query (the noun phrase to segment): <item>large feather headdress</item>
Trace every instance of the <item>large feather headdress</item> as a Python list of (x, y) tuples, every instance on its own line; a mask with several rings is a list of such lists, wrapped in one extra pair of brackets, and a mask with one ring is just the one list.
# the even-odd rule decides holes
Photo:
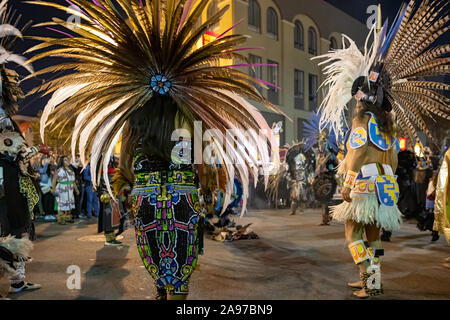
[(10, 116), (16, 112), (18, 107), (17, 102), (19, 99), (23, 98), (23, 94), (18, 84), (18, 74), (13, 70), (6, 69), (5, 66), (8, 62), (13, 62), (25, 68), (28, 72), (32, 73), (33, 69), (31, 65), (26, 63), (26, 58), (20, 55), (11, 52), (17, 40), (22, 38), (22, 32), (28, 28), (31, 22), (27, 23), (20, 29), (17, 27), (22, 16), (16, 16), (16, 12), (8, 7), (8, 0), (2, 0), (0, 3), (0, 92), (3, 96), (3, 105), (1, 106), (6, 112)]
[[(118, 0), (114, 2), (107, 0), (68, 0), (81, 9), (67, 8), (56, 3), (40, 1), (26, 1), (29, 3), (54, 7), (79, 17), (82, 22), (76, 23), (55, 18), (50, 22), (38, 25), (49, 27), (61, 26), (68, 29), (67, 38), (33, 37), (42, 42), (28, 51), (46, 50), (35, 55), (29, 62), (48, 57), (70, 58), (70, 61), (40, 70), (33, 75), (70, 70), (70, 74), (57, 77), (37, 89), (45, 94), (53, 93), (41, 117), (41, 138), (46, 127), (61, 128), (71, 119), (76, 118), (71, 145), (74, 154), (77, 146), (83, 163), (91, 162), (92, 177), (97, 176), (95, 169), (98, 162), (103, 162), (103, 173), (107, 182), (106, 169), (113, 148), (130, 116), (155, 95), (168, 95), (177, 103), (179, 110), (191, 121), (202, 120), (204, 129), (215, 129), (224, 134), (230, 129), (242, 129), (249, 134), (245, 136), (236, 130), (238, 140), (250, 141), (252, 152), (247, 148), (234, 148), (234, 143), (226, 142), (226, 154), (219, 145), (216, 153), (225, 165), (228, 178), (226, 202), (230, 199), (234, 174), (236, 169), (243, 180), (244, 195), (248, 194), (248, 175), (258, 175), (257, 161), (261, 160), (267, 183), (269, 174), (271, 130), (260, 113), (247, 99), (260, 103), (274, 110), (279, 111), (262, 97), (255, 87), (264, 83), (236, 69), (250, 66), (248, 59), (241, 54), (242, 50), (255, 48), (234, 48), (246, 41), (247, 37), (242, 35), (226, 35), (233, 26), (208, 44), (198, 48), (197, 44), (207, 30), (219, 21), (229, 6), (226, 6), (197, 28), (196, 24), (209, 0), (199, 0), (195, 6), (193, 0), (156, 0), (150, 1), (128, 0)], [(222, 59), (244, 60), (243, 64), (223, 66), (219, 63)], [(279, 152), (271, 152), (275, 159)], [(263, 130), (262, 139), (259, 130)]]
[[(354, 42), (346, 36), (342, 36), (349, 41), (349, 46), (338, 49), (312, 59), (327, 59), (319, 64), (328, 64), (324, 69), (327, 78), (323, 83), (329, 90), (320, 108), (322, 112), (321, 126), (329, 124), (339, 132), (341, 131), (339, 123), (348, 103), (354, 95), (359, 99), (371, 102), (389, 112), (392, 108), (395, 114), (399, 127), (412, 143), (418, 139), (416, 129), (422, 130), (432, 139), (423, 117), (424, 115), (432, 118), (436, 115), (450, 120), (449, 99), (442, 94), (442, 90), (449, 90), (450, 85), (434, 81), (430, 77), (449, 74), (450, 44), (432, 47), (436, 40), (449, 29), (448, 1), (424, 0), (417, 6), (415, 0), (411, 0), (408, 4), (402, 5), (388, 33), (386, 21), (379, 32), (373, 27), (366, 41), (364, 54), (360, 52)], [(373, 37), (373, 44), (368, 49), (368, 40)]]
[(313, 112), (310, 118), (304, 122), (304, 128), (303, 132), (305, 145), (305, 151), (308, 151), (318, 143), (320, 139), (325, 138), (329, 146), (333, 151), (337, 152), (339, 148), (338, 147), (338, 139), (335, 134), (333, 130), (331, 130), (327, 127), (321, 129), (320, 123), (321, 115), (319, 111), (313, 111)]

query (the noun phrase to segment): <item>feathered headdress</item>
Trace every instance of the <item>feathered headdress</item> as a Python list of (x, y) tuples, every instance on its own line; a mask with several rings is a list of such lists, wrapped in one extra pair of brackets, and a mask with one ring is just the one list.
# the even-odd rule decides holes
[(304, 135), (305, 147), (305, 151), (308, 151), (315, 145), (323, 138), (326, 138), (328, 145), (333, 151), (337, 152), (339, 148), (338, 147), (337, 138), (335, 134), (334, 135), (334, 130), (331, 130), (327, 127), (321, 129), (320, 122), (321, 115), (319, 111), (315, 111), (312, 115), (304, 124), (304, 129), (303, 131)]
[[(354, 95), (357, 100), (367, 101), (378, 106), (387, 112), (394, 110), (400, 128), (412, 142), (417, 140), (416, 127), (431, 136), (422, 115), (432, 118), (433, 114), (450, 120), (449, 100), (440, 91), (449, 89), (450, 85), (430, 80), (429, 77), (448, 74), (450, 58), (446, 57), (450, 50), (450, 44), (430, 48), (436, 40), (449, 29), (448, 1), (437, 1), (424, 0), (418, 7), (415, 0), (411, 0), (407, 5), (403, 4), (389, 32), (387, 32), (387, 21), (379, 32), (373, 27), (366, 41), (364, 54), (359, 51), (354, 41), (343, 35), (343, 48), (312, 59), (327, 59), (319, 64), (329, 64), (324, 69), (327, 78), (323, 84), (330, 88), (320, 108), (322, 112), (321, 125), (330, 124), (337, 132), (341, 131), (339, 124), (347, 104)], [(373, 34), (374, 41), (368, 49), (368, 43)], [(346, 48), (344, 39), (348, 40), (350, 44)]]
[(292, 143), (292, 145), (287, 145), (288, 149), (286, 152), (285, 162), (281, 165), (279, 167), (276, 174), (270, 177), (270, 180), (268, 188), (268, 194), (271, 199), (276, 201), (278, 197), (278, 191), (282, 182), (288, 174), (292, 179), (295, 179), (295, 171), (298, 169), (296, 161), (296, 157), (300, 154), (303, 154), (306, 163), (304, 163), (304, 170), (310, 172), (315, 170), (315, 156), (314, 152), (311, 148), (307, 148), (307, 142), (303, 141), (297, 141)]
[[(226, 202), (230, 199), (235, 168), (243, 180), (245, 199), (248, 193), (248, 178), (249, 172), (257, 176), (258, 153), (262, 161), (267, 184), (269, 169), (269, 143), (272, 135), (270, 128), (259, 111), (245, 99), (249, 99), (263, 104), (275, 111), (279, 110), (264, 99), (255, 87), (263, 82), (236, 69), (252, 66), (240, 51), (253, 48), (234, 49), (248, 38), (242, 35), (226, 35), (234, 26), (224, 32), (213, 41), (201, 47), (196, 46), (203, 35), (210, 27), (218, 23), (229, 6), (223, 8), (197, 28), (196, 24), (209, 0), (200, 0), (195, 7), (193, 0), (156, 0), (150, 1), (128, 0), (115, 0), (116, 6), (110, 0), (72, 0), (70, 9), (52, 2), (28, 1), (28, 3), (54, 7), (80, 18), (81, 22), (76, 23), (55, 18), (50, 22), (38, 25), (50, 27), (61, 26), (69, 30), (68, 38), (33, 37), (43, 42), (28, 51), (47, 49), (42, 53), (36, 54), (29, 62), (48, 57), (70, 58), (70, 61), (40, 70), (35, 75), (67, 70), (73, 72), (48, 82), (35, 91), (54, 93), (41, 116), (41, 138), (46, 127), (63, 127), (71, 118), (76, 117), (71, 146), (74, 154), (78, 144), (80, 155), (85, 164), (91, 162), (92, 177), (97, 176), (95, 170), (97, 162), (102, 162), (105, 182), (109, 158), (126, 122), (130, 116), (156, 95), (168, 95), (175, 101), (179, 109), (189, 121), (203, 121), (203, 128), (220, 130), (223, 134), (229, 129), (241, 129), (250, 134), (246, 136), (237, 132), (237, 140), (250, 140), (255, 152), (250, 152), (244, 148), (234, 148), (234, 143), (226, 142), (226, 153), (219, 145), (217, 155), (225, 165), (228, 178)], [(223, 66), (219, 63), (224, 59), (244, 60), (244, 64)], [(263, 142), (259, 137), (260, 129), (265, 130)], [(75, 10), (73, 5), (77, 5), (80, 10)], [(273, 156), (277, 156), (279, 152), (272, 152)]]
[(11, 52), (17, 40), (22, 38), (22, 32), (28, 28), (31, 22), (27, 23), (19, 30), (17, 27), (22, 16), (16, 16), (16, 12), (8, 8), (7, 4), (8, 0), (3, 0), (0, 4), (0, 91), (3, 97), (3, 105), (0, 107), (4, 109), (9, 117), (17, 111), (18, 107), (17, 102), (24, 97), (23, 93), (19, 86), (18, 74), (14, 70), (10, 70), (4, 67), (9, 62), (13, 62), (25, 68), (28, 72), (32, 73), (34, 68), (29, 64), (25, 64), (26, 59), (20, 55), (15, 54)]

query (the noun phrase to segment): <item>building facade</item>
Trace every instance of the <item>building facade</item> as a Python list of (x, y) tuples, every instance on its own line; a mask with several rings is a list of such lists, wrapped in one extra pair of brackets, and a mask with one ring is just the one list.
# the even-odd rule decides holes
[(212, 0), (202, 18), (203, 22), (225, 6), (230, 4), (230, 8), (226, 13), (220, 24), (213, 27), (211, 33), (220, 34), (236, 23), (242, 21), (230, 34), (242, 34), (251, 36), (244, 47), (264, 47), (264, 49), (245, 51), (251, 62), (255, 64), (269, 64), (277, 66), (257, 66), (253, 68), (243, 68), (243, 71), (263, 80), (277, 85), (281, 90), (273, 88), (259, 88), (264, 97), (280, 108), (292, 121), (281, 115), (269, 111), (262, 107), (261, 110), (270, 126), (275, 122), (283, 121), (283, 131), (280, 135), (280, 141), (281, 145), (303, 137), (303, 121), (309, 118), (312, 111), (317, 109), (323, 98), (323, 92), (319, 87), (324, 79), (317, 61), (310, 61), (312, 57), (326, 53), (331, 48), (342, 48), (342, 41), (341, 34), (346, 34), (359, 44), (363, 44), (368, 31), (366, 26), (340, 10), (324, 1), (320, 0), (309, 1), (305, 0)]

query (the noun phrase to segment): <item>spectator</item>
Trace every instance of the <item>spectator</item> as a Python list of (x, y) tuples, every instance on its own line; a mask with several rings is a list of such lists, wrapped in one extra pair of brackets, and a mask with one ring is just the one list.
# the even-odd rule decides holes
[(57, 168), (53, 178), (52, 191), (56, 197), (58, 209), (58, 213), (57, 220), (59, 224), (74, 223), (71, 213), (72, 210), (75, 209), (75, 203), (74, 192), (80, 194), (75, 183), (75, 174), (71, 168), (69, 159), (65, 156), (61, 156), (58, 161)]
[(80, 155), (76, 155), (75, 162), (71, 163), (71, 167), (75, 175), (75, 183), (77, 187), (77, 189), (81, 191), (81, 192), (74, 195), (75, 197), (75, 208), (72, 212), (72, 217), (75, 219), (82, 217), (81, 208), (83, 192), (82, 193), (83, 187), (82, 166), (81, 160), (79, 156)]
[(44, 219), (46, 221), (56, 221), (54, 208), (55, 206), (55, 198), (51, 191), (52, 187), (52, 180), (53, 176), (52, 171), (51, 158), (43, 156), (40, 160), (39, 166), (37, 168), (40, 175), (40, 185), (42, 193), (42, 201), (43, 209), (45, 214)]
[(91, 172), (90, 173), (91, 167), (89, 163), (85, 169), (84, 169), (83, 173), (83, 177), (85, 189), (85, 194), (87, 199), (86, 206), (87, 217), (92, 219), (92, 210), (94, 210), (94, 216), (97, 217), (99, 216), (99, 200), (97, 195), (95, 191), (94, 193), (92, 181)]
[(428, 187), (429, 180), (432, 176), (433, 172), (432, 168), (429, 167), (425, 159), (421, 159), (419, 162), (415, 172), (415, 180), (414, 178), (415, 184), (416, 196), (418, 203), (418, 212), (421, 213), (425, 209), (426, 195), (426, 191)]

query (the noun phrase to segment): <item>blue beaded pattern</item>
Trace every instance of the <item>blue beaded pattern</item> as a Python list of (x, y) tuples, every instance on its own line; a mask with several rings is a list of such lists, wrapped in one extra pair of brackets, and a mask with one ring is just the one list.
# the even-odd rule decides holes
[(170, 82), (165, 75), (157, 74), (153, 76), (152, 75), (150, 85), (153, 91), (162, 95), (168, 94), (172, 86), (171, 80)]

